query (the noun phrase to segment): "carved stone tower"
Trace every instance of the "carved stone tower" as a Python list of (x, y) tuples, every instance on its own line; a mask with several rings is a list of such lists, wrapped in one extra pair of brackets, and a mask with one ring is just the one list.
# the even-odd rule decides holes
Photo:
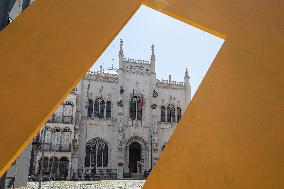
[(187, 105), (188, 105), (191, 99), (191, 88), (189, 80), (190, 79), (187, 68), (186, 69), (184, 78), (185, 88), (185, 99), (187, 103)]

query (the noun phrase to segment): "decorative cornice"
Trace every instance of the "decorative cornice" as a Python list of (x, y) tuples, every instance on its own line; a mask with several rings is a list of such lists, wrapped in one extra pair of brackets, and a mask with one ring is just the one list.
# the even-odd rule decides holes
[(157, 88), (175, 89), (179, 89), (182, 90), (186, 87), (185, 86), (184, 82), (171, 81), (167, 80), (158, 80), (157, 78), (156, 83)]
[(84, 80), (93, 80), (98, 81), (109, 82), (113, 82), (117, 83), (118, 81), (118, 74), (113, 74), (101, 72), (97, 72), (89, 71), (85, 77), (84, 76)]

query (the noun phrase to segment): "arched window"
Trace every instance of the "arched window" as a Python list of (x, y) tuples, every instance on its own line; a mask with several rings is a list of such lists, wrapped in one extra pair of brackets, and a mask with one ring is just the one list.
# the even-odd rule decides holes
[(167, 122), (171, 122), (171, 109), (168, 105), (167, 110)]
[(142, 109), (144, 104), (143, 97), (142, 97), (139, 95), (131, 95), (130, 100), (130, 118), (133, 120), (142, 120)]
[(72, 102), (68, 101), (64, 103), (63, 114), (63, 123), (67, 123), (70, 124), (72, 123), (73, 107), (74, 106)]
[(176, 121), (175, 114), (175, 108), (171, 103), (167, 108), (167, 122), (175, 122)]
[(100, 101), (99, 114), (99, 118), (104, 118), (104, 112), (105, 106), (105, 102), (102, 98)]
[(94, 112), (94, 107), (93, 102), (90, 98), (88, 104), (88, 117), (93, 117), (93, 112), (94, 114), (93, 110)]
[(94, 107), (94, 117), (103, 118), (104, 118), (104, 114), (105, 104), (104, 100), (102, 98), (98, 98), (95, 100)]
[(86, 148), (85, 167), (107, 167), (108, 165), (108, 146), (106, 142), (100, 138), (94, 138), (87, 143)]
[(97, 99), (94, 104), (94, 106), (93, 104), (94, 110), (93, 117), (99, 117), (99, 103), (98, 99)]
[(62, 130), (61, 139), (61, 150), (66, 151), (72, 150), (71, 149), (71, 144), (70, 146), (71, 140), (71, 132), (70, 128), (65, 128)]
[(176, 122), (175, 112), (175, 108), (173, 106), (171, 109), (171, 122)]
[(52, 135), (52, 129), (50, 127), (46, 127), (45, 130), (45, 138), (44, 136), (45, 141), (44, 146), (44, 150), (48, 151), (49, 150), (50, 150), (51, 141)]
[(60, 128), (54, 128), (52, 134), (52, 147), (51, 145), (52, 150), (57, 151), (60, 149), (61, 137), (61, 132)]
[(179, 122), (181, 118), (181, 108), (179, 107), (177, 107), (177, 122)]
[(111, 118), (111, 103), (112, 102), (108, 101), (106, 103), (106, 118)]
[(166, 112), (165, 107), (166, 106), (162, 106), (161, 109), (161, 122), (165, 122), (166, 121), (165, 117), (166, 115), (165, 110)]

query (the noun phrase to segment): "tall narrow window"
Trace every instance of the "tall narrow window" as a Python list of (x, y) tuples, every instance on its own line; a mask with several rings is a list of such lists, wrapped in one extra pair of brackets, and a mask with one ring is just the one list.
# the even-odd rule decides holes
[(94, 112), (93, 116), (95, 117), (99, 117), (99, 100), (97, 99), (94, 104)]
[(104, 116), (105, 104), (104, 100), (101, 99), (100, 104), (100, 108), (99, 112), (101, 112), (99, 114), (99, 118), (104, 118)]
[(72, 150), (71, 149), (71, 144), (70, 146), (71, 140), (71, 129), (69, 128), (65, 128), (62, 130), (61, 139), (61, 150), (66, 151)]
[(102, 161), (103, 167), (107, 167), (108, 163), (108, 146), (106, 145), (104, 149), (103, 147), (103, 153), (102, 151), (103, 157), (103, 163)]
[(57, 123), (62, 123), (63, 119), (63, 105), (60, 105), (58, 109), (56, 111), (54, 115), (54, 122)]
[(171, 122), (171, 109), (168, 105), (167, 110), (167, 122)]
[(106, 118), (111, 118), (111, 103), (112, 102), (108, 101), (106, 103)]
[(63, 119), (63, 123), (72, 124), (73, 107), (73, 103), (68, 101), (66, 103), (65, 101), (64, 107), (63, 111), (64, 109), (63, 116), (64, 116)]
[(99, 146), (98, 150), (97, 159), (97, 167), (102, 167), (102, 160), (103, 156), (102, 158), (103, 154), (103, 150), (102, 146)]
[(93, 104), (93, 101), (90, 99), (89, 98), (88, 107), (88, 117), (92, 117), (93, 115), (94, 108), (93, 110), (94, 107)]
[(94, 117), (102, 118), (106, 117), (104, 116), (105, 108), (105, 102), (102, 98), (98, 98), (95, 100), (94, 107)]
[(171, 122), (176, 122), (175, 112), (175, 108), (173, 106), (171, 109)]
[(52, 150), (57, 151), (60, 149), (61, 137), (61, 132), (60, 128), (54, 128), (52, 134)]
[(96, 162), (97, 156), (96, 158), (97, 154), (96, 155), (97, 151), (97, 148), (96, 150), (97, 146), (93, 146), (91, 149), (91, 156), (90, 154), (91, 158), (91, 165), (92, 167), (96, 166)]
[(179, 122), (181, 118), (181, 108), (179, 107), (177, 107), (177, 122)]
[(91, 150), (91, 146), (88, 146), (87, 144), (86, 148), (86, 152), (85, 155), (86, 153), (85, 160), (85, 167), (89, 167), (90, 166), (90, 162)]
[(167, 115), (165, 113), (166, 109), (165, 111), (165, 106), (162, 106), (161, 109), (161, 122), (165, 122), (166, 121), (165, 116)]
[(44, 136), (45, 139), (44, 150), (48, 151), (49, 150), (50, 150), (51, 141), (52, 135), (52, 129), (48, 127), (47, 127), (45, 131), (45, 138)]

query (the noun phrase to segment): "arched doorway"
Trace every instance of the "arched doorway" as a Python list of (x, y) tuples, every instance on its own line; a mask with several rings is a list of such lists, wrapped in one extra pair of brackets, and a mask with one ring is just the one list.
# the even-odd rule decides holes
[(62, 157), (59, 162), (59, 176), (61, 180), (66, 180), (66, 179), (68, 175), (69, 166), (69, 162), (68, 158), (64, 157)]
[(141, 154), (141, 145), (137, 142), (132, 142), (129, 147), (129, 169), (130, 173), (140, 173), (141, 171), (141, 167), (139, 170), (138, 166), (139, 164), (137, 163), (141, 161), (142, 152)]
[(51, 157), (50, 159), (49, 168), (50, 178), (54, 180), (58, 178), (58, 167), (59, 161), (57, 157)]

